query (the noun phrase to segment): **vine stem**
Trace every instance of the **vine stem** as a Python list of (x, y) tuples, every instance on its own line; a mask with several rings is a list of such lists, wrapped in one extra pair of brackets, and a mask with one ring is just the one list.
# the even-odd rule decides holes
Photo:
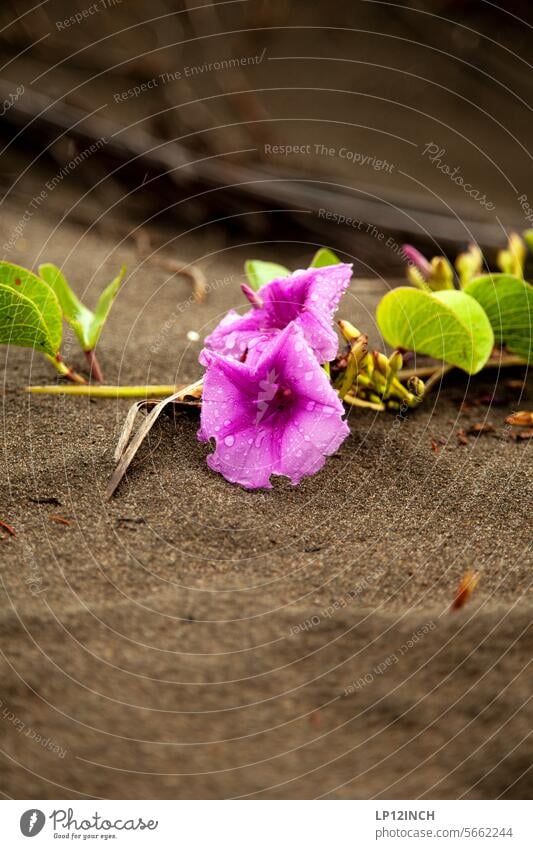
[(100, 383), (104, 383), (104, 376), (100, 365), (98, 361), (94, 350), (85, 350), (84, 353), (89, 365), (91, 377), (95, 380)]
[(424, 394), (428, 393), (436, 384), (440, 383), (443, 377), (448, 373), (455, 368), (454, 365), (444, 365), (440, 368), (434, 371), (432, 375), (424, 383)]
[(86, 385), (87, 381), (64, 362), (60, 354), (53, 356), (46, 354), (47, 358), (61, 375), (77, 385)]
[[(491, 358), (487, 361), (482, 370), (490, 368), (498, 368), (527, 365), (527, 361), (523, 358), (516, 355), (511, 355), (503, 354), (500, 356)], [(433, 366), (426, 366), (415, 369), (404, 369), (399, 371), (396, 376), (400, 381), (405, 381), (412, 377), (418, 377), (422, 379), (429, 378), (436, 374), (438, 380), (442, 367), (436, 368)], [(454, 369), (456, 366), (446, 366), (446, 373)]]
[(111, 385), (77, 385), (73, 386), (58, 384), (53, 385), (33, 386), (27, 386), (24, 391), (34, 394), (46, 394), (59, 395), (82, 396), (94, 398), (139, 398), (154, 397), (164, 398), (176, 392), (179, 388), (174, 385), (115, 386)]

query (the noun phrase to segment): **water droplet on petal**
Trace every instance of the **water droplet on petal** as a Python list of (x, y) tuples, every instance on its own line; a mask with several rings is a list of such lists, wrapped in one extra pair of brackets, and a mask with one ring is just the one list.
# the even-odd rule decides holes
[(229, 447), (233, 446), (234, 442), (235, 441), (233, 436), (231, 435), (227, 435), (224, 440), (225, 444)]

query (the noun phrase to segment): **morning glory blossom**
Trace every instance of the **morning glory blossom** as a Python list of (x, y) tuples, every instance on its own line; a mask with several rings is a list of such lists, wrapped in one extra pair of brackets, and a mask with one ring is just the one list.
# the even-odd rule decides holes
[(298, 484), (303, 477), (314, 474), (322, 468), (326, 458), (337, 450), (350, 431), (343, 417), (343, 406), (311, 349), (298, 322), (293, 320), (268, 341), (257, 356), (244, 362), (210, 351), (203, 352), (207, 368), (204, 381), (201, 412), (201, 427), (197, 437), (202, 441), (215, 440), (217, 449), (207, 458), (208, 465), (228, 480), (249, 489), (271, 488), (270, 478), (271, 474), (287, 476), (293, 484)]
[[(214, 331), (205, 340), (206, 349), (238, 359), (243, 359), (258, 356), (267, 342), (293, 321), (300, 329), (319, 362), (323, 363), (336, 357), (338, 343), (332, 319), (341, 297), (348, 286), (352, 273), (352, 264), (339, 263), (331, 266), (296, 271), (286, 277), (273, 280), (254, 293), (246, 284), (241, 287), (253, 308), (242, 316), (233, 310), (227, 313)], [(200, 361), (203, 365), (207, 365), (206, 354), (203, 350)]]

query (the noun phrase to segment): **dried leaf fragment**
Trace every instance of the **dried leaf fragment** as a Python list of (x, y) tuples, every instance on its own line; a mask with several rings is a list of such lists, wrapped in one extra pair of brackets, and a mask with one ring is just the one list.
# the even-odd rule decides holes
[(521, 411), (506, 417), (506, 423), (512, 426), (516, 426), (525, 427), (533, 426), (533, 412), (527, 411)]
[(486, 433), (494, 432), (495, 429), (493, 425), (488, 422), (476, 422), (471, 425), (468, 429), (468, 434), (475, 435)]
[(469, 600), (477, 585), (481, 575), (471, 570), (467, 570), (460, 582), (453, 602), (451, 608), (453, 610), (457, 610), (463, 607)]
[(533, 437), (533, 428), (529, 428), (529, 429), (524, 430), (514, 434), (513, 435), (515, 439), (523, 440), (527, 440)]
[(464, 429), (462, 428), (458, 430), (456, 435), (459, 443), (463, 445), (468, 445), (469, 441)]

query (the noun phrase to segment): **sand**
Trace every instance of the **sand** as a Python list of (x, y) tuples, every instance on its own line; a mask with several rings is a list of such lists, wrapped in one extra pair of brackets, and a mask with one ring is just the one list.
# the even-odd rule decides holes
[[(129, 402), (27, 396), (20, 389), (27, 383), (52, 382), (51, 366), (30, 351), (3, 350), (1, 519), (16, 528), (17, 536), (0, 540), (2, 589), (0, 731), (2, 793), (13, 798), (379, 798), (524, 798), (532, 794), (528, 666), (531, 656), (530, 443), (512, 440), (505, 417), (532, 404), (518, 387), (521, 371), (470, 379), (453, 377), (416, 412), (404, 419), (358, 411), (350, 416), (351, 435), (321, 473), (295, 488), (279, 479), (271, 492), (248, 492), (232, 486), (206, 468), (207, 447), (197, 442), (195, 413), (163, 418), (110, 504), (102, 500), (114, 448)], [(204, 306), (192, 302), (189, 281), (140, 263), (129, 241), (119, 246), (66, 222), (57, 233), (52, 222), (37, 218), (13, 259), (29, 266), (44, 259), (62, 263), (77, 291), (91, 302), (123, 261), (131, 270), (97, 350), (110, 383), (188, 382), (201, 374), (196, 361), (201, 344), (186, 339), (191, 329), (203, 335), (229, 307), (241, 304), (242, 261), (250, 250), (206, 238), (179, 241), (179, 255), (204, 267), (212, 291)], [(391, 281), (355, 279), (339, 314), (378, 336), (372, 318), (376, 303)], [(469, 604), (455, 614), (449, 610), (460, 578), (469, 569), (480, 571), (480, 582)], [(313, 249), (299, 244), (281, 249), (282, 261), (299, 267)], [(456, 431), (487, 421), (494, 428), (461, 444)], [(85, 363), (67, 333), (67, 357), (81, 370)], [(12, 207), (1, 225), (5, 232), (14, 226), (20, 211)], [(255, 255), (273, 259), (274, 247), (260, 246)]]

